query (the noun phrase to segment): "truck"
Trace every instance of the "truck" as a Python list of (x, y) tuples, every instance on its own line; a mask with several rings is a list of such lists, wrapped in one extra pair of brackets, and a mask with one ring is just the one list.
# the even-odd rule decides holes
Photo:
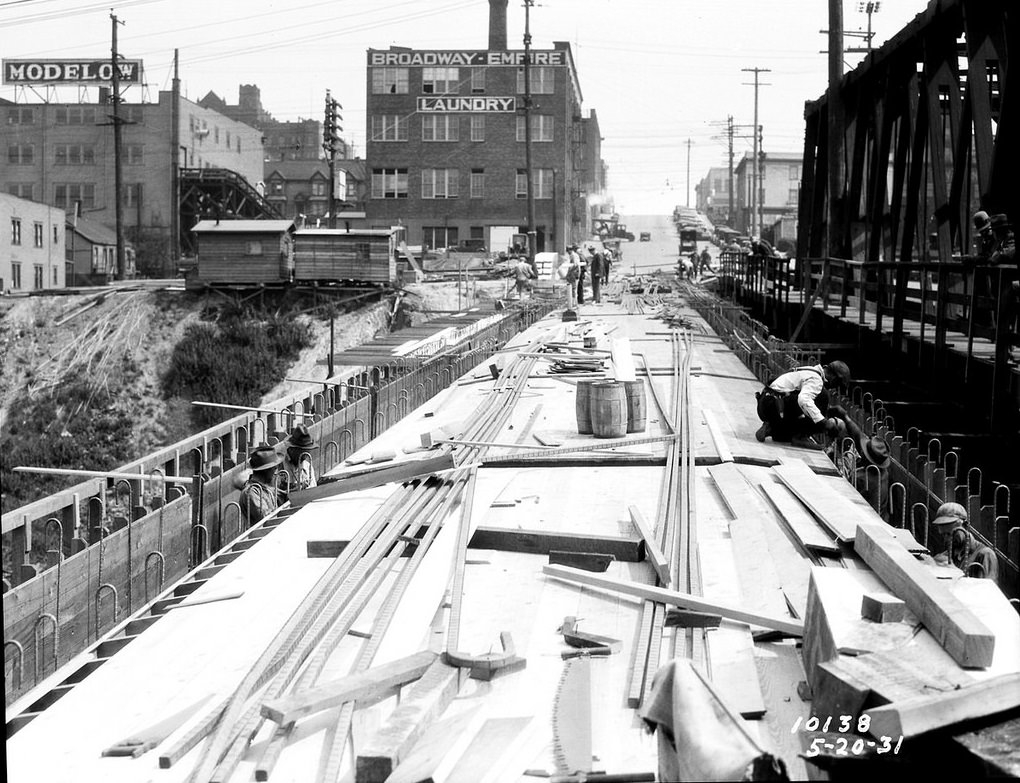
[(681, 255), (696, 251), (697, 249), (698, 229), (688, 227), (679, 229), (679, 236), (680, 240), (679, 247), (679, 252)]

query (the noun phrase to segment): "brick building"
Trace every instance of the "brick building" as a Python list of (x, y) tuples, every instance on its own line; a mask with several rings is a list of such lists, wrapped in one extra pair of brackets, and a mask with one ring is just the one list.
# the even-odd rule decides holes
[(696, 209), (707, 216), (714, 224), (721, 225), (729, 223), (730, 215), (730, 180), (729, 169), (724, 167), (710, 168), (707, 175), (695, 185), (696, 201)]
[(23, 292), (66, 287), (65, 252), (64, 211), (33, 201), (4, 193), (0, 193), (0, 277), (0, 292)]
[[(506, 0), (491, 0), (488, 50), (416, 50), (400, 47), (367, 51), (367, 159), (370, 187), (366, 210), (371, 227), (406, 226), (409, 244), (441, 249), (471, 237), (488, 241), (488, 229), (497, 226), (525, 230), (527, 223), (527, 191), (524, 114), (524, 51), (507, 51)], [(530, 70), (532, 161), (537, 250), (560, 249), (568, 242), (587, 237), (590, 224), (587, 195), (603, 168), (585, 157), (585, 142), (600, 142), (595, 114), (587, 120), (581, 114), (582, 96), (569, 44), (557, 42), (552, 50), (533, 50)]]
[[(798, 153), (770, 153), (765, 155), (762, 170), (763, 181), (758, 185), (765, 190), (762, 202), (762, 225), (766, 227), (763, 234), (772, 241), (769, 235), (773, 225), (784, 215), (797, 215), (802, 165), (802, 155)], [(751, 194), (753, 178), (751, 154), (746, 153), (735, 168), (736, 212), (734, 227), (746, 234), (751, 234)]]

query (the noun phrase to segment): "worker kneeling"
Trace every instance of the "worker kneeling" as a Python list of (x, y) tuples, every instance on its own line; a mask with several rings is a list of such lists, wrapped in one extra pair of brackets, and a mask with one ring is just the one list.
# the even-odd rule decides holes
[(960, 504), (948, 501), (940, 506), (932, 523), (935, 531), (945, 549), (934, 557), (936, 562), (945, 563), (949, 562), (956, 566), (968, 576), (998, 581), (998, 559), (994, 551), (976, 537), (970, 529), (967, 510)]
[(842, 361), (834, 361), (829, 364), (801, 367), (781, 375), (756, 394), (757, 402), (757, 414), (763, 423), (756, 433), (757, 441), (764, 442), (769, 436), (776, 442), (788, 442), (795, 446), (806, 448), (819, 449), (820, 445), (811, 440), (811, 435), (824, 432), (834, 437), (839, 435), (841, 420), (835, 417), (826, 417), (821, 411), (828, 407), (828, 395), (824, 387), (849, 383), (850, 373), (848, 366)]

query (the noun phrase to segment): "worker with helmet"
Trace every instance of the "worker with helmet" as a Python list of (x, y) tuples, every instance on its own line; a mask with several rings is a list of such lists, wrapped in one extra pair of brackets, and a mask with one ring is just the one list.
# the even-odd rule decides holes
[(769, 436), (776, 442), (788, 442), (797, 447), (818, 449), (822, 447), (811, 439), (811, 434), (824, 433), (834, 437), (840, 435), (842, 422), (839, 418), (825, 415), (820, 411), (828, 408), (828, 396), (824, 387), (847, 384), (851, 377), (850, 370), (844, 362), (837, 360), (824, 365), (801, 367), (781, 375), (756, 394), (758, 416), (763, 423), (756, 433), (756, 439), (763, 443)]
[(998, 559), (993, 549), (978, 539), (970, 529), (968, 512), (961, 504), (950, 502), (940, 505), (932, 525), (945, 550), (935, 556), (936, 562), (949, 562), (958, 567), (968, 576), (998, 580)]

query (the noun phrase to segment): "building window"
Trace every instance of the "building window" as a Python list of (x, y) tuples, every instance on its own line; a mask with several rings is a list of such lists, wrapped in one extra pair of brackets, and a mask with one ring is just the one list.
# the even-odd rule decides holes
[(21, 272), (21, 264), (17, 262), (13, 262), (11, 267), (12, 269), (12, 281), (11, 285), (12, 289), (21, 289), (22, 285)]
[(326, 196), (326, 182), (321, 180), (316, 180), (311, 183), (311, 191), (313, 196)]
[(61, 144), (55, 146), (55, 161), (56, 165), (93, 165), (95, 162), (95, 149), (93, 145), (73, 144)]
[(139, 165), (143, 163), (143, 153), (144, 149), (142, 145), (131, 144), (125, 146), (125, 163), (131, 165)]
[(459, 115), (453, 114), (424, 114), (422, 118), (422, 141), (459, 141)]
[(259, 256), (263, 255), (262, 241), (258, 240), (254, 240), (245, 242), (245, 255), (250, 256)]
[(484, 188), (485, 178), (483, 169), (472, 169), (470, 176), (470, 198), (484, 198)]
[(10, 164), (21, 165), (32, 164), (34, 161), (34, 145), (28, 144), (17, 144), (8, 146), (8, 161)]
[(43, 224), (39, 222), (34, 222), (34, 247), (39, 248), (43, 248), (44, 234), (44, 229)]
[(225, 142), (225, 146), (229, 149), (231, 144), (231, 140), (230, 131), (226, 129)]
[(21, 218), (11, 218), (11, 245), (21, 245)]
[(799, 181), (800, 177), (800, 167), (795, 165), (789, 167), (789, 181)]
[(393, 198), (408, 198), (408, 170), (404, 168), (397, 168), (393, 169), (372, 169), (371, 194), (372, 199)]
[(284, 191), (284, 186), (282, 181), (278, 180), (271, 180), (269, 184), (270, 192), (271, 195), (278, 196), (283, 195)]
[(214, 143), (218, 144), (219, 142), (219, 130), (218, 126), (214, 126)]
[(788, 199), (787, 204), (795, 206), (798, 204), (799, 198), (799, 187), (790, 187), (788, 193)]
[(121, 105), (121, 117), (131, 123), (136, 124), (142, 124), (144, 120), (144, 108), (138, 105), (126, 106)]
[(372, 130), (371, 141), (408, 141), (408, 117), (397, 115), (373, 115), (372, 120)]
[(34, 183), (8, 183), (8, 191), (11, 195), (28, 200), (34, 200)]
[(94, 125), (96, 122), (96, 117), (95, 108), (90, 106), (73, 106), (58, 106), (55, 110), (55, 122), (59, 125)]
[[(535, 191), (535, 199), (552, 199), (554, 173), (552, 169), (535, 169), (533, 172), (533, 184)], [(527, 174), (525, 169), (518, 169), (516, 176), (516, 199), (527, 198)]]
[(76, 202), (80, 202), (82, 209), (95, 209), (95, 184), (61, 183), (54, 185), (54, 206), (64, 209), (69, 212), (73, 210)]
[(430, 68), (426, 66), (423, 70), (422, 81), (422, 92), (426, 94), (436, 94), (455, 93), (459, 92), (459, 68), (440, 67)]
[(471, 70), (471, 89), (472, 93), (485, 93), (486, 80), (485, 75), (487, 70), (483, 67), (478, 67)]
[(471, 142), (480, 142), (485, 140), (485, 116), (480, 114), (477, 115), (471, 115), (470, 120), (470, 124)]
[(34, 124), (35, 116), (33, 107), (15, 107), (8, 110), (7, 115), (8, 124), (19, 125)]
[(426, 248), (433, 249), (457, 246), (458, 241), (458, 229), (455, 227), (442, 226), (434, 227), (423, 227), (423, 244)]
[(132, 183), (126, 184), (123, 191), (124, 195), (124, 205), (130, 207), (137, 207), (141, 205), (142, 201), (142, 183)]
[(55, 225), (53, 227), (53, 244), (59, 244), (59, 226)]
[(421, 198), (428, 199), (455, 198), (459, 196), (459, 169), (422, 169)]
[(34, 265), (34, 289), (42, 289), (44, 286), (44, 282), (43, 267), (40, 265)]
[(52, 283), (55, 288), (58, 284), (58, 269), (55, 265), (52, 269)]
[[(554, 93), (554, 82), (555, 68), (551, 66), (532, 66), (529, 70), (530, 91), (532, 95), (537, 94), (550, 94)], [(517, 93), (525, 93), (524, 68), (518, 68), (517, 73)]]
[(372, 94), (408, 94), (408, 68), (381, 67), (372, 69)]
[[(531, 140), (534, 142), (553, 142), (553, 125), (554, 117), (551, 115), (543, 115), (533, 114), (531, 117)], [(525, 142), (525, 117), (519, 114), (516, 118), (517, 122), (516, 135), (517, 141)]]

